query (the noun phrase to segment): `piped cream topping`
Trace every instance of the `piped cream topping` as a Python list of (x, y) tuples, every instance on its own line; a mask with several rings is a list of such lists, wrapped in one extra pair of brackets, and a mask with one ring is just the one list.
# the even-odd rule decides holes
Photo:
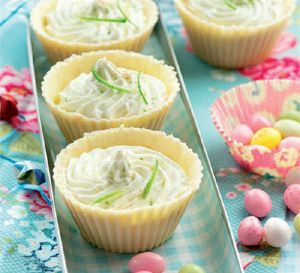
[(118, 68), (111, 62), (105, 58), (100, 58), (93, 69), (99, 77), (107, 83), (127, 92), (118, 91), (99, 81), (92, 72), (88, 73), (83, 73), (69, 83), (60, 94), (59, 106), (63, 109), (69, 112), (79, 113), (87, 117), (96, 119), (105, 118), (110, 119), (124, 117), (129, 117), (142, 114), (148, 111), (154, 110), (160, 107), (168, 97), (165, 85), (158, 79), (149, 75), (141, 73), (138, 80), (138, 71), (129, 70), (124, 68)]
[[(146, 23), (146, 18), (144, 12), (144, 8), (141, 2), (137, 0), (58, 0), (55, 9), (48, 13), (46, 17), (47, 21), (45, 28), (50, 35), (64, 41), (71, 42), (92, 43), (107, 42), (117, 40), (121, 40), (136, 34), (142, 30)], [(126, 22), (109, 22), (103, 21), (85, 20), (80, 17), (107, 19), (115, 19), (120, 20), (125, 19), (124, 14), (127, 18)]]
[(287, 3), (283, 0), (187, 0), (186, 3), (187, 8), (196, 16), (203, 20), (225, 26), (242, 26), (246, 27), (259, 26), (271, 22), (280, 18), (287, 10)]
[[(72, 193), (80, 202), (110, 210), (119, 210), (136, 209), (149, 206), (165, 204), (170, 203), (183, 195), (191, 191), (190, 183), (183, 169), (176, 163), (164, 155), (156, 151), (144, 147), (136, 146), (115, 146), (105, 149), (98, 148), (86, 153), (81, 154), (80, 157), (71, 159), (68, 166), (65, 170), (66, 183), (68, 188)], [(143, 195), (146, 187), (150, 188), (147, 194)], [(157, 169), (154, 168), (157, 163)], [(153, 178), (150, 184), (151, 177)]]

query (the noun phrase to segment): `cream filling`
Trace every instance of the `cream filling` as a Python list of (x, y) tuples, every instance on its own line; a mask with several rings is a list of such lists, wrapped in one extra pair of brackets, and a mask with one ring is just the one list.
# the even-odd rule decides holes
[(80, 16), (107, 19), (124, 19), (123, 15), (117, 7), (117, 0), (58, 0), (56, 8), (47, 14), (46, 19), (47, 19), (46, 30), (50, 35), (64, 41), (70, 42), (93, 43), (106, 42), (124, 39), (138, 33), (145, 27), (146, 19), (144, 12), (144, 8), (140, 1), (136, 0), (119, 0), (120, 8), (131, 22), (127, 21), (125, 23), (90, 21), (81, 19)]
[(234, 5), (236, 9), (231, 8), (226, 4), (224, 0), (187, 0), (186, 5), (189, 11), (201, 19), (206, 21), (226, 26), (243, 26), (247, 27), (258, 26), (271, 22), (279, 18), (286, 12), (287, 8), (286, 1), (282, 0), (229, 0)]
[[(98, 148), (86, 153), (81, 154), (79, 158), (72, 158), (68, 166), (65, 171), (65, 175), (68, 188), (77, 199), (82, 203), (100, 207), (106, 209), (114, 210), (135, 209), (155, 205), (163, 205), (172, 202), (183, 195), (191, 191), (190, 183), (183, 169), (176, 163), (159, 152), (144, 147), (136, 146), (115, 146), (105, 149)], [(158, 165), (158, 168), (149, 191), (145, 198), (143, 198), (143, 193), (146, 186), (153, 175), (156, 160)], [(94, 204), (95, 201), (99, 199), (103, 201)]]
[[(138, 87), (138, 71), (128, 70), (124, 68), (118, 68), (112, 63), (103, 57), (96, 62), (95, 69), (98, 75), (108, 83), (113, 85), (130, 91), (129, 93), (117, 91), (98, 81), (91, 71), (89, 74), (83, 73), (69, 83), (60, 94), (59, 106), (63, 109), (69, 112), (79, 113), (87, 117), (96, 119), (105, 118), (109, 119), (134, 116), (159, 108), (166, 101), (168, 96), (165, 85), (161, 81), (156, 78), (146, 74), (140, 74), (140, 91)], [(141, 91), (144, 97), (141, 96)]]

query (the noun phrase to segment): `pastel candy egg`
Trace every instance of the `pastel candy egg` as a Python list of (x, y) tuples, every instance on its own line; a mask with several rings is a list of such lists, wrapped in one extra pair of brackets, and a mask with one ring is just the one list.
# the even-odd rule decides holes
[(300, 234), (300, 212), (299, 215), (298, 213), (294, 219), (293, 224), (295, 229), (298, 234)]
[(292, 234), (291, 228), (290, 227), (287, 222), (279, 218), (270, 218), (266, 223), (264, 229), (264, 237), (268, 244), (274, 247), (281, 247), (285, 245), (290, 241)]
[(274, 128), (278, 130), (281, 134), (283, 138), (289, 137), (292, 136), (300, 137), (300, 123), (296, 122), (298, 121), (284, 119), (278, 121), (274, 124)]
[(149, 271), (143, 271), (145, 270), (136, 272), (137, 273), (153, 273)]
[(279, 150), (283, 148), (289, 149), (290, 148), (294, 148), (298, 151), (300, 151), (300, 137), (294, 137), (292, 136), (290, 137), (285, 138), (279, 143), (278, 148)]
[(284, 200), (286, 205), (292, 212), (296, 214), (300, 213), (300, 185), (298, 184), (292, 184), (285, 190), (284, 195)]
[(286, 186), (289, 186), (293, 184), (300, 184), (300, 167), (295, 167), (291, 169), (290, 169), (287, 174), (285, 178), (285, 182)]
[(277, 147), (281, 140), (281, 135), (279, 131), (273, 128), (265, 128), (258, 130), (253, 136), (250, 143), (252, 145), (261, 145), (266, 147), (270, 149), (271, 150)]
[(165, 269), (165, 265), (166, 267), (165, 261), (162, 256), (152, 252), (143, 252), (145, 253), (138, 254), (131, 258), (129, 262), (128, 267), (131, 273), (136, 273), (140, 271), (148, 271), (152, 273), (162, 273)]
[(205, 273), (205, 272), (202, 268), (195, 264), (191, 263), (189, 264), (187, 264), (181, 267), (178, 273)]
[(231, 135), (230, 135), (232, 139), (242, 143), (245, 145), (249, 144), (252, 137), (254, 133), (253, 132), (250, 127), (244, 124), (238, 124), (231, 133)]
[(251, 189), (245, 193), (244, 204), (246, 209), (249, 213), (250, 214), (257, 217), (264, 217), (270, 213), (272, 209), (272, 204), (271, 200), (269, 196), (265, 191), (258, 189)]
[(262, 242), (263, 238), (263, 229), (260, 222), (257, 218), (253, 216), (249, 216), (244, 219), (240, 224), (238, 228), (238, 237), (240, 242), (244, 245), (249, 246), (253, 246), (258, 245)]
[(280, 114), (276, 119), (279, 120), (286, 119), (293, 120), (299, 122), (300, 122), (300, 112), (295, 110), (288, 110), (290, 111), (285, 111)]
[(271, 122), (264, 117), (260, 115), (254, 115), (250, 117), (247, 122), (248, 126), (252, 129), (253, 132), (259, 131), (257, 130), (267, 127), (272, 127), (272, 126)]

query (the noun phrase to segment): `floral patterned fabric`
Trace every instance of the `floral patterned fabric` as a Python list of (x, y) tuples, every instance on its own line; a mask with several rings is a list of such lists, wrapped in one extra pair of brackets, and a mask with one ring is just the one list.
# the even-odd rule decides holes
[[(41, 196), (38, 192), (22, 191), (9, 191), (16, 187), (17, 183), (11, 162), (0, 159), (0, 221), (2, 225), (0, 236), (1, 251), (0, 268), (1, 272), (60, 272), (60, 260), (57, 248), (56, 235), (53, 222), (51, 208)], [(14, 96), (18, 103), (17, 106), (20, 114), (25, 117), (25, 121), (21, 127), (9, 139), (2, 142), (0, 148), (0, 153), (5, 156), (15, 161), (20, 161), (29, 160), (43, 169), (43, 161), (38, 132), (38, 125), (36, 115), (36, 109), (32, 90), (30, 73), (28, 67), (19, 71), (9, 66), (6, 66), (0, 70), (0, 94), (9, 93)], [(16, 117), (8, 121), (0, 121), (0, 139), (12, 131), (19, 122)], [(45, 193), (49, 196), (48, 190), (46, 186), (42, 186)]]
[[(295, 257), (295, 247), (280, 257), (280, 249), (274, 249), (264, 244), (257, 248), (246, 248), (239, 244), (236, 235), (238, 223), (247, 215), (243, 207), (243, 197), (246, 190), (256, 187), (267, 191), (270, 195), (273, 202), (273, 209), (270, 216), (285, 218), (285, 209), (282, 197), (284, 187), (277, 179), (266, 177), (260, 177), (241, 170), (229, 154), (228, 149), (209, 120), (209, 108), (212, 103), (220, 94), (232, 87), (251, 80), (279, 78), (294, 79), (300, 79), (300, 68), (299, 45), (296, 35), (300, 21), (300, 8), (298, 8), (290, 25), (283, 33), (271, 57), (261, 64), (253, 67), (236, 71), (216, 68), (203, 63), (193, 55), (191, 46), (188, 42), (184, 28), (171, 0), (160, 0), (159, 3), (178, 58), (196, 117), (213, 166), (237, 244), (242, 262), (246, 273), (259, 272), (276, 272), (279, 261), (289, 256)], [(60, 263), (51, 209), (38, 193), (22, 191), (16, 192), (10, 192), (16, 185), (16, 179), (10, 162), (0, 160), (0, 220), (2, 224), (0, 235), (0, 272), (61, 272)], [(0, 40), (6, 42), (1, 44), (0, 63), (0, 94), (9, 93), (13, 95), (18, 102), (18, 109), (25, 118), (25, 122), (10, 139), (0, 144), (0, 153), (16, 161), (29, 160), (43, 168), (43, 162), (38, 133), (38, 129), (30, 77), (26, 52), (26, 15), (36, 1), (2, 0), (0, 12)], [(17, 117), (8, 122), (0, 121), (0, 138), (12, 131), (19, 122)], [(279, 268), (280, 272), (289, 273), (296, 273), (295, 260), (291, 260), (288, 268)], [(47, 186), (42, 187), (47, 193)]]
[[(246, 273), (266, 273), (277, 272), (284, 273), (299, 272), (299, 261), (300, 253), (299, 249), (300, 241), (299, 236), (293, 230), (293, 237), (288, 246), (281, 249), (269, 247), (266, 243), (258, 247), (247, 248), (239, 244), (237, 236), (237, 229), (240, 222), (243, 218), (248, 216), (243, 204), (244, 194), (247, 189), (258, 188), (265, 190), (271, 197), (273, 205), (271, 214), (261, 221), (263, 225), (269, 217), (275, 217), (286, 218), (286, 210), (283, 199), (284, 186), (279, 179), (275, 179), (268, 176), (261, 177), (258, 175), (245, 172), (234, 160), (230, 154), (229, 149), (210, 120), (210, 108), (212, 104), (221, 94), (230, 89), (241, 84), (260, 79), (285, 79), (300, 80), (300, 59), (299, 54), (300, 46), (298, 41), (300, 17), (300, 0), (292, 19), (281, 35), (270, 57), (262, 63), (249, 68), (234, 70), (213, 67), (199, 60), (194, 54), (179, 16), (171, 0), (161, 0), (160, 4), (164, 20), (167, 24), (168, 31), (171, 37), (195, 115), (210, 159), (212, 164), (233, 232), (240, 253), (240, 257)], [(260, 101), (261, 97), (257, 96), (256, 101)]]

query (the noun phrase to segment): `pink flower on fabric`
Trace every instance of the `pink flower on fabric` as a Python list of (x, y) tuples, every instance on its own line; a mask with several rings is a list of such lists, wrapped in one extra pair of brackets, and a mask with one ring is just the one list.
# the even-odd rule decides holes
[(217, 175), (215, 176), (220, 177), (225, 177), (229, 175), (225, 172), (220, 172), (215, 174)]
[(227, 169), (233, 173), (240, 173), (242, 170), (238, 168), (232, 167), (231, 167)]
[[(20, 71), (18, 71), (13, 68), (9, 66), (5, 66), (4, 68), (0, 69), (0, 95), (5, 93), (9, 93), (14, 96), (17, 101), (17, 107), (19, 111), (19, 114), (25, 116), (25, 123), (18, 130), (24, 131), (28, 131), (32, 132), (37, 133), (39, 132), (38, 123), (36, 113), (36, 109), (34, 96), (32, 90), (32, 83), (29, 69), (25, 68)], [(20, 122), (17, 118), (12, 118), (10, 122), (12, 126), (16, 127)]]
[(181, 26), (180, 31), (182, 37), (187, 39), (186, 47), (185, 48), (188, 52), (193, 53), (194, 53), (194, 52), (190, 43), (188, 39), (188, 37), (186, 31), (184, 27), (182, 27)]
[(246, 191), (252, 188), (249, 184), (244, 183), (240, 183), (234, 186), (237, 190), (242, 191)]
[[(19, 201), (24, 201), (29, 202), (29, 205), (30, 211), (36, 212), (37, 215), (44, 215), (45, 219), (49, 221), (53, 220), (52, 219), (52, 210), (51, 208), (41, 196), (38, 192), (32, 191), (21, 191), (16, 195), (16, 199)], [(43, 190), (48, 196), (49, 198), (49, 191), (47, 187), (41, 186)]]
[(289, 56), (281, 59), (275, 58), (270, 58), (261, 64), (251, 67), (238, 70), (244, 76), (249, 76), (252, 80), (275, 79), (284, 79), (299, 80), (300, 76), (300, 57), (296, 56)]
[(228, 192), (227, 194), (226, 192), (226, 197), (229, 197), (227, 198), (232, 199), (236, 198), (237, 194), (236, 196), (236, 193), (232, 192)]
[(273, 55), (281, 54), (289, 50), (294, 48), (297, 44), (297, 40), (295, 36), (294, 35), (290, 33), (285, 32), (281, 34), (279, 39), (275, 47), (272, 52), (272, 56)]

